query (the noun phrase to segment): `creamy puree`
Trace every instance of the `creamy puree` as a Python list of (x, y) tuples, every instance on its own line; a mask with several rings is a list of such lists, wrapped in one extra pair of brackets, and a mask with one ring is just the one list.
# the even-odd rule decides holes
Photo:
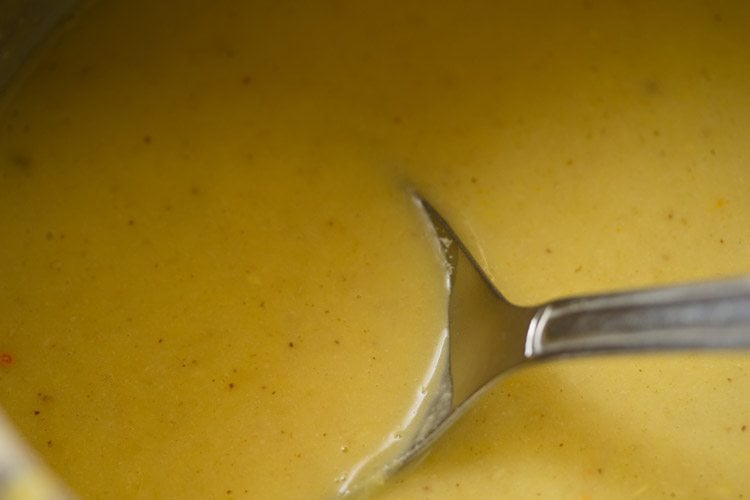
[[(389, 2), (158, 2), (100, 1), (39, 54), (4, 98), (0, 120), (0, 402), (23, 434), (74, 491), (89, 498), (330, 498), (351, 468), (402, 428), (429, 367), (445, 315), (438, 262), (406, 189), (416, 187), (445, 213), (501, 290), (516, 303), (535, 304), (558, 296), (750, 273), (750, 4), (746, 2)], [(392, 478), (375, 496), (386, 498), (747, 498), (750, 492), (750, 359), (745, 353), (566, 360), (522, 371), (498, 383), (419, 464)]]

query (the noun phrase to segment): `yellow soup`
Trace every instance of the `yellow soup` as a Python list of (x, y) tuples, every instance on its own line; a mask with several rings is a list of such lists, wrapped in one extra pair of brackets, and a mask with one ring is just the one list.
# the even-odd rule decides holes
[[(407, 424), (445, 324), (445, 295), (438, 261), (408, 191), (419, 188), (450, 220), (497, 286), (516, 304), (534, 304), (566, 295), (750, 273), (750, 2), (631, 2), (229, 1), (98, 1), (40, 53), (3, 99), (0, 113), (0, 403), (25, 437), (75, 492), (86, 498), (331, 498), (357, 465)], [(502, 380), (422, 459), (373, 493), (384, 498), (748, 498), (750, 492), (750, 356), (742, 352), (576, 360), (539, 365)]]

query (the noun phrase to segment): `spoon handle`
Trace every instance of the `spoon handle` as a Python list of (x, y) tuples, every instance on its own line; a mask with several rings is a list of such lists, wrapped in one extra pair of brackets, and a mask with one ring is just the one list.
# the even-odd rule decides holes
[(539, 308), (529, 327), (525, 348), (526, 359), (588, 354), (665, 350), (750, 348), (750, 277), (743, 278), (664, 287), (601, 295), (584, 296), (552, 302)]

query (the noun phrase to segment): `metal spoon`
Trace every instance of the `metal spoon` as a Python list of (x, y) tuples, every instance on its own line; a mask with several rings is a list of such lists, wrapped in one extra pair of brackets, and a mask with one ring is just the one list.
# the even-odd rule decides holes
[(489, 280), (444, 218), (426, 201), (415, 194), (414, 202), (424, 215), (443, 259), (449, 298), (447, 339), (439, 346), (430, 376), (398, 439), (389, 439), (378, 452), (364, 460), (343, 481), (338, 493), (345, 495), (365, 491), (386, 478), (425, 451), (471, 404), (499, 376), (517, 368), (551, 358), (649, 351), (750, 348), (750, 276), (733, 279), (562, 299), (535, 307), (519, 307), (508, 302)]

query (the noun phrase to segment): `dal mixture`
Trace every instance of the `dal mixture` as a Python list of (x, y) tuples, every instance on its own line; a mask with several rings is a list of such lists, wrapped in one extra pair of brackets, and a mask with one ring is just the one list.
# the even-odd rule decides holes
[[(0, 403), (25, 437), (72, 490), (86, 498), (323, 498), (333, 496), (349, 472), (387, 439), (403, 430), (445, 324), (445, 298), (439, 262), (407, 191), (414, 186), (442, 211), (501, 290), (517, 304), (535, 304), (562, 296), (749, 273), (750, 259), (750, 5), (746, 2), (553, 2), (368, 2), (112, 1), (89, 6), (34, 58), (0, 103)], [(372, 493), (377, 498), (742, 498), (750, 495), (750, 358), (742, 352), (625, 357), (557, 362), (526, 369), (501, 381), (421, 460)]]

